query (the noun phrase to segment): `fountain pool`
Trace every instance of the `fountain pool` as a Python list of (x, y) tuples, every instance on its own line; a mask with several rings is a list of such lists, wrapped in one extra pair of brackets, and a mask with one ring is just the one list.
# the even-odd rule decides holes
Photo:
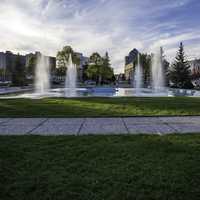
[[(143, 88), (140, 89), (140, 93), (138, 95), (137, 89), (131, 88), (114, 88), (110, 87), (104, 88), (97, 87), (95, 88), (76, 88), (76, 95), (72, 97), (170, 97), (181, 96), (196, 97), (200, 97), (200, 91), (194, 90), (179, 89), (169, 88), (163, 88), (163, 89), (159, 94), (158, 92), (151, 89)], [(53, 89), (50, 89), (48, 93), (43, 94), (35, 93), (31, 93), (17, 94), (19, 95), (13, 94), (0, 96), (0, 99), (25, 98), (38, 99), (48, 97), (60, 97), (69, 98), (72, 96), (66, 96), (66, 89), (64, 88), (57, 88)]]

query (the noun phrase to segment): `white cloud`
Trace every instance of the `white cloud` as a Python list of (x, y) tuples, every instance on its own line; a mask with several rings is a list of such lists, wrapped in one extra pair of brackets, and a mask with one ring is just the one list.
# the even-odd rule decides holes
[[(162, 17), (171, 10), (179, 8), (189, 3), (189, 0), (162, 0), (162, 4), (160, 0), (141, 0), (101, 0), (97, 1), (91, 0), (87, 0), (83, 1), (79, 0), (1, 0), (0, 9), (0, 50), (9, 50), (18, 51), (24, 53), (39, 50), (47, 54), (55, 56), (57, 51), (65, 45), (71, 45), (76, 51), (80, 51), (89, 56), (93, 51), (99, 51), (102, 55), (107, 51), (109, 52), (113, 66), (116, 72), (123, 71), (124, 57), (131, 49), (136, 48), (140, 50), (148, 51), (161, 45), (165, 46), (166, 53), (169, 53), (170, 57), (174, 56), (174, 51), (179, 41), (190, 41), (199, 39), (198, 34), (198, 30), (188, 30), (192, 27), (184, 27), (183, 30), (178, 31), (180, 25), (184, 22), (176, 20), (161, 20)], [(190, 45), (190, 49), (199, 50), (198, 45)]]

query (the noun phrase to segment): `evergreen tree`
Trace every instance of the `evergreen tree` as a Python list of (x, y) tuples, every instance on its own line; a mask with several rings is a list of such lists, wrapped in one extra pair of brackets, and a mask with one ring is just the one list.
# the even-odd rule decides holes
[(191, 74), (190, 67), (186, 59), (185, 58), (184, 47), (181, 41), (180, 46), (177, 55), (175, 59), (175, 61), (172, 65), (169, 76), (172, 83), (174, 87), (181, 88), (193, 88), (193, 86), (191, 80)]

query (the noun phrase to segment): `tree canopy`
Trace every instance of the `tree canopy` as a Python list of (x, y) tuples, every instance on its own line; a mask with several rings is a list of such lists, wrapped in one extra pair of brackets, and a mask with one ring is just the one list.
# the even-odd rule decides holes
[(73, 50), (70, 46), (66, 46), (60, 51), (58, 51), (56, 59), (57, 61), (57, 67), (56, 74), (60, 76), (65, 75), (66, 71), (66, 67), (69, 59), (69, 55), (71, 54), (72, 60), (72, 62), (78, 66), (80, 65), (80, 58), (78, 56)]
[(191, 80), (191, 74), (190, 67), (185, 57), (184, 47), (182, 42), (181, 41), (177, 55), (174, 62), (171, 67), (169, 76), (172, 83), (174, 87), (181, 88), (192, 88), (193, 86)]
[(114, 74), (113, 69), (111, 67), (110, 61), (107, 51), (104, 57), (101, 57), (99, 53), (95, 52), (90, 57), (89, 66), (87, 67), (87, 71), (86, 71), (88, 78), (92, 79), (92, 80), (96, 81), (97, 84), (101, 84), (107, 82), (107, 81), (111, 81), (112, 78), (113, 80)]

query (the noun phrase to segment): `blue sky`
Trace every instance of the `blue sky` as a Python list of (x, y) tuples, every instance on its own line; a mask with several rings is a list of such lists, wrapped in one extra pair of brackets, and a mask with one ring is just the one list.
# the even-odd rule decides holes
[(185, 50), (189, 59), (200, 57), (200, 0), (1, 0), (0, 7), (0, 51), (11, 50), (15, 52), (26, 53), (38, 50), (46, 54), (55, 56), (57, 51), (65, 45), (71, 45), (77, 51), (83, 52), (87, 56), (96, 51), (100, 52), (102, 55), (107, 51), (109, 52), (113, 66), (116, 73), (123, 72), (124, 62), (124, 57), (131, 49), (136, 48), (144, 52), (153, 52), (163, 45), (166, 56), (169, 61), (173, 61), (176, 51), (181, 40), (185, 45)]

